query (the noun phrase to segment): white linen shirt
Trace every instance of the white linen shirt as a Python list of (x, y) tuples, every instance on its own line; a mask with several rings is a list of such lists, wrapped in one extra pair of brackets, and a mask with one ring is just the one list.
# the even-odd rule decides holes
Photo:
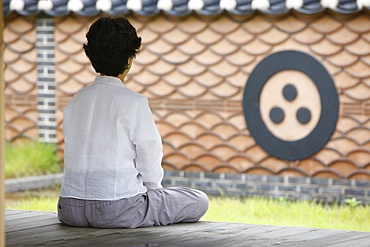
[(161, 164), (163, 155), (161, 138), (156, 126), (146, 97), (127, 88), (118, 78), (107, 76), (98, 76), (93, 84), (77, 92), (64, 109), (64, 115), (63, 126), (65, 146), (64, 157), (64, 175), (59, 196), (89, 200), (115, 200), (132, 197), (140, 193), (145, 193), (148, 188), (162, 188), (163, 171)]

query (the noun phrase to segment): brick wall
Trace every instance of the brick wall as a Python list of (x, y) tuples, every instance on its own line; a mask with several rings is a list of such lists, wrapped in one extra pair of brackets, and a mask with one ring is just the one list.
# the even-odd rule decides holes
[(55, 81), (55, 75), (54, 52), (55, 45), (54, 40), (54, 20), (51, 18), (39, 18), (36, 22), (36, 33), (37, 41), (36, 45), (37, 53), (37, 69), (38, 79), (37, 83), (38, 101), (38, 118), (39, 140), (45, 142), (56, 143), (56, 112)]
[(165, 177), (162, 183), (164, 187), (177, 186), (182, 186), (194, 188), (204, 191), (207, 195), (216, 196), (236, 196), (245, 197), (258, 196), (277, 199), (282, 198), (290, 200), (314, 200), (325, 203), (341, 203), (346, 199), (355, 198), (363, 204), (370, 204), (370, 180), (356, 180), (325, 178), (296, 177), (282, 176), (273, 176), (246, 174), (213, 173), (201, 172), (173, 171), (165, 171)]

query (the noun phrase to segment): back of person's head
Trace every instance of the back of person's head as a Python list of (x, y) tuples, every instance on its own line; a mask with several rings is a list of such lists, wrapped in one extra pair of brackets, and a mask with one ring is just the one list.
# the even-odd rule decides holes
[(135, 29), (126, 18), (120, 17), (121, 18), (101, 17), (92, 24), (86, 36), (87, 40), (87, 44), (84, 44), (83, 47), (87, 56), (90, 60), (96, 72), (109, 76), (117, 76), (129, 68), (129, 58), (134, 58), (139, 51), (141, 44), (141, 37), (138, 37)]

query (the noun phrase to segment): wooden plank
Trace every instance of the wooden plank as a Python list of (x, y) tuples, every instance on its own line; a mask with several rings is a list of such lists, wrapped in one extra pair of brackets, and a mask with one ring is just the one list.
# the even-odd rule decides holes
[[(68, 244), (68, 246), (81, 246), (86, 244), (89, 240), (92, 244), (91, 247), (96, 245), (94, 238), (101, 236), (109, 236), (115, 234), (125, 233), (125, 237), (133, 235), (128, 231), (131, 229), (103, 229), (83, 228), (71, 227), (65, 226), (61, 224), (57, 224), (45, 227), (42, 233), (34, 231), (36, 229), (28, 229), (24, 231), (19, 232), (23, 237), (13, 238), (18, 235), (8, 236), (7, 246), (16, 246), (24, 244), (27, 244), (29, 240), (29, 236), (33, 236), (32, 243), (36, 245), (40, 244), (45, 245), (49, 245), (54, 246), (59, 243), (62, 247)], [(138, 232), (135, 236), (138, 238), (141, 236)], [(104, 241), (104, 245), (108, 244)], [(74, 245), (70, 243), (77, 243)]]
[(21, 222), (17, 224), (13, 224), (9, 223), (9, 224), (10, 225), (6, 224), (6, 232), (18, 231), (33, 228), (40, 227), (49, 225), (58, 224), (58, 222), (54, 219), (46, 219), (42, 221), (39, 221), (25, 222), (23, 223)]
[[(207, 224), (203, 224), (203, 229), (201, 224), (182, 224), (182, 227), (177, 229), (173, 231), (171, 226), (161, 226), (162, 234), (152, 233), (154, 232), (147, 233), (142, 236), (145, 238), (133, 238), (129, 244), (149, 244), (153, 243), (157, 244), (174, 243), (195, 239), (200, 239), (206, 236), (212, 237), (217, 236), (224, 235), (237, 230), (241, 228), (241, 225), (234, 224), (225, 226), (216, 224), (209, 223)], [(115, 244), (122, 243), (122, 237), (119, 235), (109, 236), (110, 240), (109, 243)], [(94, 240), (98, 243), (106, 241), (108, 239), (99, 238)]]
[[(275, 244), (277, 239), (271, 238), (272, 239), (264, 238), (259, 236), (264, 233), (274, 234), (277, 232), (281, 232), (281, 230), (286, 228), (275, 226), (266, 226), (264, 225), (260, 226), (252, 225), (248, 228), (241, 228), (240, 231), (235, 231), (224, 232), (220, 234), (212, 236), (213, 235), (206, 235), (205, 238), (195, 239), (178, 243), (176, 243), (176, 246), (270, 246)], [(255, 244), (258, 243), (258, 245)]]
[[(192, 234), (189, 236), (180, 232), (177, 233), (180, 235), (167, 238), (169, 236), (160, 236), (157, 240), (144, 235), (141, 239), (128, 238), (123, 238), (123, 236), (110, 236), (105, 240), (112, 244), (123, 244), (129, 242), (130, 244), (141, 245), (157, 245), (170, 244), (176, 246), (224, 246), (237, 246), (241, 243), (244, 243), (240, 246), (249, 246), (245, 244), (250, 244), (254, 246), (279, 245), (288, 246), (289, 243), (292, 246), (302, 246), (306, 246), (307, 242), (305, 241), (293, 241), (286, 238), (286, 236), (300, 234), (304, 234), (313, 229), (301, 228), (297, 230), (294, 228), (287, 228), (273, 227), (268, 230), (268, 226), (262, 226), (265, 231), (259, 232), (263, 234), (245, 234), (243, 230), (248, 228), (241, 228), (239, 233), (238, 228), (226, 230), (218, 227), (207, 234), (201, 232), (197, 234)], [(335, 235), (338, 233), (337, 231), (320, 230), (315, 231), (311, 231), (311, 239), (313, 236), (312, 232), (315, 232), (315, 235), (320, 232), (327, 232), (330, 236)], [(344, 233), (346, 238), (352, 237), (357, 232), (340, 232)], [(313, 246), (317, 246), (322, 242), (322, 238), (318, 238)], [(337, 242), (337, 237), (331, 237), (330, 242)], [(95, 243), (103, 243), (103, 241), (97, 241), (94, 239)], [(145, 242), (145, 239), (150, 239), (150, 242)], [(370, 237), (370, 233), (364, 233), (369, 237)]]
[[(104, 229), (82, 228), (70, 227), (59, 224), (54, 224), (42, 228), (44, 229), (34, 228), (30, 228), (27, 225), (27, 229), (23, 229), (24, 225), (22, 227), (19, 231), (13, 232), (8, 233), (8, 237), (13, 240), (9, 240), (8, 244), (22, 244), (23, 242), (18, 241), (23, 240), (27, 243), (30, 239), (26, 236), (36, 236), (37, 234), (37, 239), (33, 238), (32, 241), (35, 243), (44, 243), (47, 239), (61, 238), (65, 240), (76, 239), (87, 238), (93, 238), (98, 235), (110, 235), (114, 232), (130, 231), (130, 235), (133, 235), (136, 231), (136, 235), (141, 235), (140, 231), (146, 231), (143, 229), (156, 229), (160, 230), (160, 227), (145, 228), (135, 229)], [(16, 238), (17, 235), (22, 235), (27, 237), (21, 238)], [(69, 232), (65, 232), (67, 228)], [(50, 233), (43, 234), (48, 231)], [(84, 240), (82, 239), (82, 243)]]
[(335, 234), (335, 232), (329, 230), (323, 229), (310, 229), (309, 231), (301, 234), (296, 234), (283, 237), (289, 241), (296, 242), (303, 241), (307, 241), (307, 240), (311, 241), (315, 239), (324, 237), (329, 236)]
[(332, 243), (339, 244), (337, 243), (346, 242), (348, 245), (350, 241), (352, 245), (356, 245), (357, 247), (357, 240), (361, 239), (360, 243), (361, 242), (367, 238), (367, 243), (369, 247), (370, 245), (370, 235), (369, 233), (348, 231), (347, 232), (341, 231), (326, 231), (331, 234), (326, 236), (321, 237), (308, 241), (309, 240), (301, 241), (304, 246), (307, 247), (314, 247), (319, 245), (323, 245), (326, 246)]
[(338, 243), (331, 243), (326, 246), (341, 247), (346, 247), (350, 246), (361, 247), (369, 247), (370, 245), (370, 239), (369, 235), (367, 235), (361, 238), (351, 239), (347, 240), (349, 241), (345, 241)]
[(0, 55), (0, 247), (5, 247), (5, 221), (4, 217), (5, 205), (5, 171), (4, 173), (5, 167), (5, 130), (4, 97), (4, 76), (3, 53), (4, 49), (3, 32), (4, 25), (3, 8), (3, 1), (0, 1), (0, 50), (1, 48)]
[(39, 214), (32, 212), (32, 213), (22, 216), (24, 217), (18, 218), (23, 215), (17, 215), (13, 217), (16, 217), (8, 221), (6, 218), (6, 226), (11, 225), (15, 225), (21, 223), (21, 224), (35, 222), (52, 219), (53, 220), (57, 223), (58, 222), (56, 215), (46, 214)]
[[(179, 235), (168, 237), (170, 236), (161, 236), (156, 238), (149, 237), (145, 235), (140, 238), (126, 238), (113, 236), (113, 239), (110, 235), (106, 240), (109, 244), (121, 246), (128, 242), (130, 245), (143, 246), (157, 245), (162, 246), (216, 246), (251, 246), (249, 245), (258, 246), (269, 246), (274, 245), (277, 243), (282, 244), (287, 241), (283, 238), (279, 240), (272, 238), (262, 238), (258, 233), (270, 232), (269, 233), (282, 231), (282, 227), (274, 226), (252, 226), (244, 227), (244, 225), (238, 224), (228, 225), (225, 229), (225, 225), (220, 227), (215, 223), (212, 230), (196, 232), (189, 234), (183, 234), (181, 231), (176, 233)], [(252, 228), (259, 228), (260, 230), (246, 235), (244, 231)], [(94, 241), (98, 244), (104, 241)], [(303, 232), (301, 228), (299, 232)], [(289, 235), (289, 233), (285, 233), (285, 235)], [(78, 246), (77, 244), (72, 246)]]
[(114, 232), (109, 228), (110, 234), (103, 234), (95, 235), (78, 239), (70, 240), (63, 242), (57, 243), (53, 242), (53, 246), (64, 246), (67, 242), (69, 246), (81, 246), (87, 244), (91, 244), (98, 245), (99, 243), (103, 244), (108, 242), (110, 243), (118, 239), (118, 243), (129, 243), (130, 245), (141, 244), (149, 240), (153, 242), (157, 239), (177, 238), (179, 234), (185, 235), (189, 234), (192, 235), (196, 232), (203, 229), (210, 230), (215, 228), (214, 224), (209, 224), (205, 223), (203, 224), (199, 222), (194, 224), (190, 223), (184, 224), (177, 224), (169, 226), (152, 227), (132, 229), (121, 229)]
[[(166, 230), (163, 228), (168, 228), (164, 226), (162, 227), (154, 227), (134, 229), (94, 229), (95, 233), (88, 236), (83, 236), (82, 238), (70, 239), (59, 239), (59, 242), (54, 241), (50, 242), (53, 246), (57, 246), (58, 242), (62, 246), (68, 243), (68, 246), (81, 246), (89, 243), (94, 245), (98, 245), (97, 238), (102, 240), (98, 242), (105, 245), (107, 240), (109, 243), (114, 235), (118, 236), (122, 239), (123, 238), (126, 242), (130, 239), (141, 239), (145, 236), (151, 236), (155, 237), (163, 235), (163, 232), (165, 235), (169, 235), (168, 232), (175, 232), (179, 233), (179, 231), (187, 229), (183, 226), (179, 228), (177, 225), (172, 225), (176, 227), (170, 227)], [(197, 228), (192, 227), (187, 230), (196, 231)], [(43, 239), (42, 243), (50, 243), (44, 241), (47, 239)], [(192, 224), (182, 224), (185, 225), (194, 225)]]
[(51, 218), (57, 218), (57, 215), (55, 214), (46, 213), (34, 212), (31, 212), (27, 213), (20, 213), (8, 215), (7, 213), (5, 216), (5, 221), (14, 223), (13, 222), (18, 219), (24, 219), (24, 220), (32, 217), (37, 218), (41, 216), (42, 215), (46, 215)]
[[(126, 242), (130, 245), (150, 246), (151, 245), (166, 245), (171, 244), (175, 246), (194, 246), (196, 242), (204, 242), (208, 242), (210, 246), (220, 246), (215, 243), (226, 242), (232, 242), (237, 235), (244, 237), (244, 229), (255, 228), (251, 225), (248, 225), (225, 223), (208, 222), (203, 224), (203, 228), (201, 228), (201, 223), (193, 225), (191, 224), (182, 224), (181, 228), (177, 228), (175, 231), (171, 231), (173, 226), (159, 227), (163, 234), (151, 233), (144, 234), (139, 238), (132, 236), (127, 237), (123, 235), (112, 235), (91, 239), (89, 242), (97, 244), (102, 244), (109, 241), (109, 244), (123, 246)], [(260, 229), (261, 231), (272, 230), (280, 227), (266, 226)], [(71, 246), (78, 246), (87, 242), (68, 242), (68, 244), (74, 244)]]
[(45, 220), (41, 222), (40, 221), (34, 222), (29, 222), (16, 224), (10, 225), (6, 224), (6, 234), (13, 232), (27, 230), (25, 229), (30, 229), (40, 227), (44, 227), (49, 225), (58, 224), (58, 223), (53, 220)]
[(309, 232), (311, 232), (316, 229), (314, 229), (299, 227), (280, 227), (280, 228), (273, 231), (268, 231), (257, 234), (259, 235), (259, 237), (268, 239), (271, 238), (276, 238), (287, 237), (293, 235), (301, 234), (305, 234)]
[[(65, 226), (57, 220), (55, 213), (32, 212), (20, 212), (8, 216), (13, 218), (7, 219), (6, 224), (10, 227), (7, 233), (7, 246), (79, 246), (160, 246), (175, 247), (189, 246), (193, 247), (220, 246), (315, 246), (323, 245), (328, 246), (344, 243), (340, 246), (369, 246), (370, 240), (370, 233), (361, 232), (306, 228), (240, 224), (232, 223), (210, 222), (186, 223), (167, 226), (153, 227), (130, 229), (105, 229), (83, 228)], [(24, 216), (24, 219), (19, 218), (20, 214)], [(367, 245), (363, 245), (364, 241)]]
[(27, 214), (25, 213), (29, 211), (14, 210), (5, 210), (5, 216), (17, 214)]
[(5, 215), (22, 214), (26, 215), (30, 213), (49, 214), (57, 214), (54, 212), (39, 211), (33, 210), (18, 210), (10, 209), (6, 209), (5, 211)]
[(29, 236), (36, 235), (42, 236), (44, 234), (48, 234), (48, 236), (52, 237), (65, 236), (65, 237), (69, 235), (77, 236), (82, 233), (86, 235), (87, 234), (89, 234), (89, 230), (88, 232), (85, 228), (72, 227), (68, 227), (61, 224), (63, 223), (57, 223), (59, 224), (55, 224), (44, 226), (42, 226), (38, 228), (33, 228), (25, 229), (17, 231), (8, 232), (7, 235), (10, 239), (17, 239), (19, 240), (23, 238), (25, 239)]
[[(252, 225), (245, 227), (242, 225), (237, 224), (233, 225), (230, 225), (225, 228), (221, 227), (220, 229), (215, 223), (214, 229), (206, 232), (202, 232), (194, 236), (190, 234), (191, 235), (185, 236), (181, 236), (181, 232), (177, 238), (169, 239), (159, 239), (161, 240), (154, 243), (156, 244), (163, 245), (167, 246), (167, 243), (171, 244), (171, 245), (180, 247), (183, 246), (219, 246), (247, 246), (244, 244), (244, 240), (250, 238), (250, 236), (244, 234), (244, 230), (254, 228)], [(273, 230), (275, 227), (267, 227), (266, 230)]]
[(30, 236), (32, 236), (32, 243), (36, 245), (41, 244), (61, 242), (64, 243), (70, 243), (68, 242), (75, 239), (92, 238), (97, 235), (108, 235), (113, 232), (117, 231), (118, 233), (122, 229), (101, 229), (85, 228), (71, 227), (65, 226), (60, 223), (56, 224), (35, 228), (30, 228), (23, 230), (19, 232), (13, 232), (13, 234), (8, 234), (7, 246), (16, 246), (29, 243), (30, 239)]
[[(304, 234), (308, 232), (313, 229), (307, 228), (289, 227), (267, 226), (259, 226), (262, 228), (258, 228), (254, 233), (249, 233), (244, 232), (239, 236), (230, 239), (231, 246), (239, 246), (240, 242), (244, 243), (240, 246), (286, 246), (293, 241), (287, 240), (287, 236), (299, 234)], [(298, 246), (295, 244), (298, 242), (294, 242), (294, 246)]]
[[(35, 229), (28, 229), (24, 231), (18, 232), (23, 236), (20, 238), (14, 239), (14, 241), (9, 240), (18, 234), (8, 235), (9, 239), (7, 243), (9, 245), (25, 244), (29, 241), (29, 236), (38, 236), (33, 238), (33, 243), (37, 245), (38, 243), (47, 245), (47, 243), (53, 246), (57, 243), (62, 243), (62, 245), (68, 243), (70, 246), (70, 242), (74, 240), (79, 241), (83, 244), (85, 241), (85, 239), (92, 239), (107, 235), (118, 234), (123, 231), (127, 231), (129, 229), (103, 229), (85, 228), (71, 227), (60, 224), (57, 224), (44, 227), (42, 233), (35, 231)], [(141, 236), (137, 232), (136, 236)], [(90, 241), (94, 244), (94, 241)]]
[[(175, 239), (178, 240), (178, 236), (174, 235), (172, 237), (168, 235), (154, 234), (137, 234), (133, 235), (127, 231), (123, 231), (123, 232), (114, 234), (110, 234), (81, 239), (76, 239), (71, 241), (59, 242), (60, 243), (53, 242), (53, 246), (64, 246), (68, 243), (68, 246), (103, 246), (108, 243), (112, 246), (136, 246), (134, 245), (151, 246), (156, 245), (159, 243), (165, 243), (167, 244)], [(177, 233), (181, 236), (181, 231)], [(157, 240), (153, 240), (154, 237)], [(163, 226), (159, 228), (164, 228)], [(46, 243), (50, 244), (49, 242)]]

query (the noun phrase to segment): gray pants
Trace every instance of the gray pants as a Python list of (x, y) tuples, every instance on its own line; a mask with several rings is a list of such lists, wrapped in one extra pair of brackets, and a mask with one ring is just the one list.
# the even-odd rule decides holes
[(172, 224), (182, 222), (197, 222), (206, 212), (208, 208), (208, 198), (206, 194), (200, 191), (181, 187), (162, 188), (161, 189), (149, 190), (146, 193), (137, 195), (133, 197), (112, 201), (85, 200), (72, 198), (59, 198), (58, 207), (58, 217), (61, 222), (68, 225), (82, 227), (107, 228), (132, 228)]

